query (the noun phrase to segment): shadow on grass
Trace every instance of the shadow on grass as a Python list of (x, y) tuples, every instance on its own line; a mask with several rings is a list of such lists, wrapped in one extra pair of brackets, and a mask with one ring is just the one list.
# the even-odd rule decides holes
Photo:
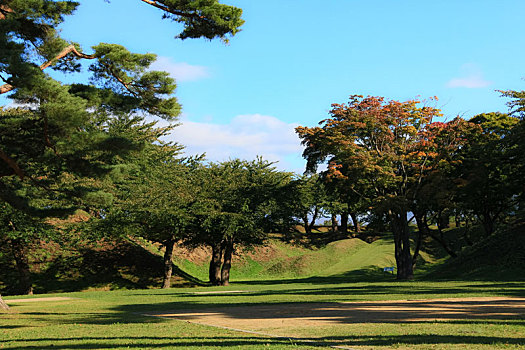
[[(359, 303), (361, 310), (356, 315), (355, 310), (349, 311), (349, 304), (343, 302), (376, 295), (400, 295), (401, 299), (413, 295), (415, 299), (423, 299), (427, 296), (446, 297), (450, 295), (476, 296), (493, 291), (495, 295), (508, 296), (525, 296), (525, 282), (511, 282), (486, 284), (464, 283), (452, 285), (386, 281), (367, 284), (352, 283), (356, 275), (345, 274), (335, 279), (331, 277), (319, 277), (306, 279), (252, 282), (247, 286), (262, 285), (265, 289), (246, 293), (214, 295), (182, 293), (178, 289), (164, 290), (154, 294), (130, 292), (130, 299), (125, 305), (127, 295), (122, 295), (122, 305), (113, 307), (110, 312), (71, 314), (49, 320), (48, 315), (60, 315), (56, 313), (34, 312), (23, 313), (44, 320), (49, 324), (86, 324), (97, 325), (166, 323), (174, 320), (141, 315), (147, 312), (176, 310), (189, 313), (196, 310), (200, 313), (221, 314), (225, 319), (239, 322), (248, 319), (254, 320), (273, 321), (289, 318), (309, 319), (313, 317), (332, 317), (336, 324), (361, 324), (365, 315), (370, 323), (411, 323), (415, 334), (420, 324), (454, 324), (459, 328), (463, 325), (506, 325), (525, 328), (525, 305), (519, 304), (503, 306), (498, 300), (491, 302), (493, 308), (501, 307), (501, 317), (489, 316), (481, 305), (468, 301), (462, 303), (478, 313), (468, 314), (463, 307), (454, 302), (432, 301), (432, 306), (441, 311), (428, 310), (428, 302), (421, 300), (415, 301), (411, 306), (416, 316), (415, 320), (403, 319), (395, 309), (398, 305), (396, 301), (375, 303), (370, 301)], [(299, 344), (309, 347), (325, 347), (329, 345), (390, 347), (399, 344), (417, 345), (422, 344), (492, 344), (525, 345), (524, 337), (509, 338), (500, 336), (495, 332), (484, 336), (464, 334), (439, 335), (429, 334), (381, 335), (375, 334), (361, 335), (313, 337), (304, 339), (316, 342), (308, 343), (297, 339), (275, 338), (252, 334), (243, 336), (224, 330), (232, 337), (178, 337), (174, 335), (167, 337), (153, 337), (133, 335), (126, 337), (68, 337), (63, 338), (37, 337), (4, 342), (3, 349), (51, 349), (148, 348), (152, 349), (171, 348), (189, 349), (198, 347), (202, 348), (263, 347), (267, 344), (281, 348), (297, 348)], [(338, 302), (310, 302), (306, 307), (304, 302), (292, 302), (296, 300), (312, 300), (311, 295), (323, 295), (324, 299)], [(444, 308), (451, 315), (445, 320), (437, 320)], [(162, 295), (161, 302), (149, 302), (148, 296), (153, 296)], [(263, 313), (265, 308), (273, 308), (277, 313)], [(288, 311), (294, 308), (304, 308), (297, 314)], [(387, 308), (382, 310), (373, 310), (377, 306), (386, 304)], [(361, 271), (366, 277), (378, 272)], [(191, 316), (181, 320), (192, 321)], [(325, 314), (335, 310), (336, 314)], [(246, 309), (240, 314), (238, 309)], [(178, 326), (174, 323), (175, 333)], [(283, 284), (288, 284), (283, 291)], [(234, 328), (247, 329), (239, 326)]]
[[(133, 348), (137, 349), (174, 348), (188, 349), (197, 347), (204, 348), (225, 348), (255, 346), (274, 346), (296, 348), (300, 345), (310, 347), (344, 346), (380, 346), (389, 347), (393, 345), (421, 345), (426, 344), (433, 345), (437, 344), (448, 345), (468, 344), (479, 345), (486, 344), (525, 345), (525, 338), (511, 338), (491, 336), (425, 335), (410, 335), (383, 336), (379, 335), (347, 336), (337, 336), (313, 338), (296, 338), (255, 336), (243, 337), (211, 337), (207, 338), (195, 337), (82, 337), (56, 338), (38, 338), (15, 340), (5, 344), (1, 349), (17, 349), (21, 350), (30, 349), (90, 349)], [(24, 343), (37, 343), (37, 345), (24, 345)]]
[(448, 344), (452, 345), (459, 344), (470, 344), (483, 345), (490, 344), (494, 346), (498, 344), (513, 345), (525, 345), (525, 338), (513, 338), (489, 336), (453, 335), (417, 335), (412, 335), (381, 336), (375, 335), (333, 337), (328, 337), (318, 338), (325, 342), (332, 342), (338, 345), (353, 346), (382, 346), (389, 347), (393, 345), (400, 345), (404, 344), (413, 345), (420, 345), (427, 344), (431, 345), (442, 344)]
[[(264, 347), (270, 345), (278, 346), (282, 347), (287, 345), (291, 348), (296, 348), (293, 341), (288, 338), (256, 337), (257, 336), (243, 337), (234, 336), (230, 337), (162, 337), (132, 337), (101, 337), (37, 338), (20, 340), (16, 340), (6, 344), (2, 349), (17, 349), (21, 350), (28, 349), (105, 349), (119, 348), (140, 349), (152, 349), (175, 348), (188, 349), (197, 347), (204, 348), (243, 348), (249, 346), (255, 346)], [(37, 346), (33, 345), (22, 345), (25, 343), (37, 343)], [(328, 344), (317, 343), (312, 345), (325, 346)]]
[(250, 285), (264, 285), (287, 284), (305, 284), (320, 285), (335, 284), (352, 283), (373, 282), (396, 281), (396, 277), (390, 273), (384, 273), (382, 269), (377, 267), (369, 267), (362, 269), (349, 271), (345, 273), (341, 274), (326, 276), (318, 276), (302, 278), (275, 279), (259, 280), (253, 280), (239, 281), (238, 283)]

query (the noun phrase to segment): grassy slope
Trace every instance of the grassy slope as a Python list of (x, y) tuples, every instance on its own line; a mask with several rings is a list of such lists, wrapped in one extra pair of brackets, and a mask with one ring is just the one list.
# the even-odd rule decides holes
[[(288, 244), (273, 238), (265, 248), (256, 248), (252, 251), (240, 252), (233, 262), (231, 277), (232, 281), (244, 281), (262, 279), (273, 280), (287, 278), (304, 278), (318, 276), (340, 275), (360, 270), (371, 270), (381, 275), (382, 267), (395, 265), (392, 242), (387, 239), (379, 240), (369, 244), (359, 239), (345, 239), (332, 242), (320, 248), (309, 248), (302, 246)], [(189, 273), (203, 280), (206, 279), (208, 266), (206, 261), (200, 264), (179, 258), (175, 263)]]
[(525, 263), (525, 223), (514, 223), (506, 228), (470, 247), (463, 250), (461, 255), (456, 259), (451, 259), (435, 267), (432, 272), (428, 274), (427, 279), (440, 279), (444, 278), (448, 279), (485, 280), (525, 280), (525, 273), (524, 269)]
[[(345, 239), (318, 246), (309, 246), (285, 243), (277, 235), (264, 247), (258, 247), (253, 250), (242, 251), (234, 258), (231, 276), (231, 281), (276, 280), (332, 277), (350, 281), (378, 281), (391, 279), (391, 276), (383, 274), (382, 267), (395, 265), (392, 238), (385, 236), (369, 244), (359, 239)], [(86, 245), (78, 250), (47, 245), (34, 253), (32, 257), (36, 293), (84, 290), (108, 290), (158, 287), (162, 278), (162, 252), (153, 244), (138, 240), (134, 242), (107, 243), (97, 246)], [(459, 259), (447, 260), (446, 254), (432, 241), (426, 241), (417, 266), (416, 275), (428, 279), (450, 279), (523, 280), (525, 276), (522, 269), (525, 262), (525, 225), (515, 225), (510, 229), (465, 250)], [(189, 285), (207, 280), (209, 252), (204, 249), (193, 253), (183, 249), (176, 249), (175, 264), (180, 267), (172, 281), (175, 286)], [(0, 293), (5, 294), (16, 294), (16, 290), (7, 288), (16, 285), (16, 269), (3, 262), (0, 255), (0, 268), (3, 272), (0, 278)], [(451, 241), (462, 235), (452, 229), (449, 233)]]

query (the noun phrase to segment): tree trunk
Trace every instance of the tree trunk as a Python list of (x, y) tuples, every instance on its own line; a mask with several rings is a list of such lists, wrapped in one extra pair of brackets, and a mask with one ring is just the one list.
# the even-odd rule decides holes
[(450, 227), (450, 216), (448, 215), (448, 211), (440, 210), (438, 213), (437, 223), (437, 227), (441, 230), (445, 229)]
[(472, 240), (470, 236), (470, 220), (468, 216), (465, 218), (465, 222), (464, 237), (467, 244), (467, 245), (472, 246), (473, 244)]
[(481, 221), (484, 229), (485, 234), (488, 238), (494, 232), (495, 220), (488, 211), (484, 213), (478, 216), (479, 220)]
[(441, 236), (442, 237), (439, 237), (432, 233), (432, 232), (428, 226), (426, 216), (415, 215), (417, 225), (420, 232), (423, 232), (424, 235), (428, 235), (429, 236), (440, 244), (451, 257), (457, 257), (457, 254), (450, 247), (446, 241), (443, 237), (441, 232), (440, 230)]
[(314, 212), (312, 216), (312, 219), (310, 223), (310, 229), (309, 227), (310, 234), (312, 231), (315, 227), (315, 223), (319, 214), (319, 209), (316, 205)]
[(307, 215), (306, 215), (302, 218), (305, 230), (305, 234), (308, 235), (312, 234), (311, 233), (311, 227), (309, 223)]
[(351, 218), (353, 223), (354, 229), (356, 233), (360, 233), (361, 230), (359, 222), (356, 214), (354, 213), (350, 213)]
[(413, 279), (413, 269), (412, 256), (410, 250), (410, 246), (409, 231), (407, 217), (407, 211), (401, 210), (398, 212), (389, 211), (389, 215), (391, 226), (394, 236), (395, 254), (397, 269), (397, 279), (404, 280)]
[(419, 256), (419, 252), (421, 248), (423, 237), (423, 236), (427, 234), (425, 227), (422, 224), (424, 219), (426, 223), (426, 214), (424, 215), (419, 214), (414, 212), (414, 217), (416, 221), (418, 228), (418, 234), (413, 256), (412, 260), (412, 264), (413, 270), (415, 269), (416, 265), (417, 257)]
[(457, 228), (461, 227), (461, 218), (459, 214), (459, 213), (456, 212), (455, 215), (455, 227)]
[(341, 232), (346, 235), (347, 233), (348, 235), (348, 220), (349, 214), (346, 210), (345, 212), (341, 213)]
[(231, 265), (233, 250), (233, 244), (232, 242), (228, 242), (225, 247), (224, 252), (224, 258), (222, 267), (221, 272), (221, 285), (225, 286), (229, 285), (229, 282)]
[(332, 214), (331, 217), (331, 226), (332, 232), (336, 233), (338, 224), (337, 220), (337, 216), (334, 214)]
[(164, 264), (164, 273), (163, 280), (162, 289), (170, 288), (173, 269), (173, 261), (172, 261), (174, 245), (175, 245), (175, 240), (174, 238), (170, 238), (169, 240), (165, 242), (165, 250), (163, 262)]
[(9, 310), (9, 309), (8, 305), (4, 302), (0, 294), (0, 310)]
[(19, 289), (20, 294), (29, 295), (33, 295), (33, 290), (30, 271), (29, 263), (24, 244), (18, 239), (11, 239), (11, 245), (12, 251), (14, 256), (19, 277)]
[(210, 263), (209, 272), (209, 280), (212, 285), (220, 285), (221, 281), (221, 271), (222, 249), (222, 245), (219, 243), (212, 246), (212, 255)]

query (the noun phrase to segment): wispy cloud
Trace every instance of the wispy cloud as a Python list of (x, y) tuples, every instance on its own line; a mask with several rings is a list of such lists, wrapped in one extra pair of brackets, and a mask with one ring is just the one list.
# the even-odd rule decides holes
[(174, 62), (171, 58), (159, 56), (157, 59), (150, 67), (153, 70), (161, 71), (165, 71), (169, 73), (178, 82), (194, 81), (210, 77), (210, 74), (208, 68), (204, 66), (193, 65), (183, 62)]
[(469, 63), (471, 64), (466, 64), (461, 67), (461, 77), (451, 79), (446, 85), (450, 88), (482, 88), (490, 86), (492, 82), (485, 80), (482, 73), (481, 69), (478, 65)]
[(267, 160), (280, 162), (280, 168), (293, 168), (303, 172), (302, 164), (298, 164), (302, 148), (294, 129), (298, 124), (284, 122), (275, 117), (256, 114), (235, 116), (228, 124), (220, 124), (209, 122), (199, 122), (185, 121), (170, 134), (169, 139), (186, 146), (186, 154), (199, 154), (206, 153), (206, 159), (213, 161), (222, 161), (232, 158), (253, 159), (257, 156), (261, 156)]

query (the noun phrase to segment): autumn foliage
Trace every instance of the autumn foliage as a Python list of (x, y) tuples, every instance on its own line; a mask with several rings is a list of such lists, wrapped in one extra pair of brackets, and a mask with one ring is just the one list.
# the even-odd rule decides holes
[[(315, 172), (320, 163), (328, 162), (328, 168), (325, 172), (326, 181), (344, 181), (345, 185), (357, 196), (367, 200), (371, 209), (386, 215), (394, 235), (398, 277), (402, 279), (413, 278), (413, 258), (411, 254), (407, 214), (415, 210), (416, 202), (421, 199), (419, 193), (428, 175), (459, 160), (454, 157), (470, 134), (480, 128), (458, 118), (446, 123), (432, 121), (441, 115), (441, 111), (417, 100), (403, 102), (387, 100), (382, 97), (365, 97), (353, 94), (347, 104), (333, 104), (330, 113), (330, 118), (322, 120), (319, 127), (298, 127), (296, 130), (305, 148), (303, 155), (307, 160), (307, 171)], [(427, 103), (435, 100), (431, 98)]]

